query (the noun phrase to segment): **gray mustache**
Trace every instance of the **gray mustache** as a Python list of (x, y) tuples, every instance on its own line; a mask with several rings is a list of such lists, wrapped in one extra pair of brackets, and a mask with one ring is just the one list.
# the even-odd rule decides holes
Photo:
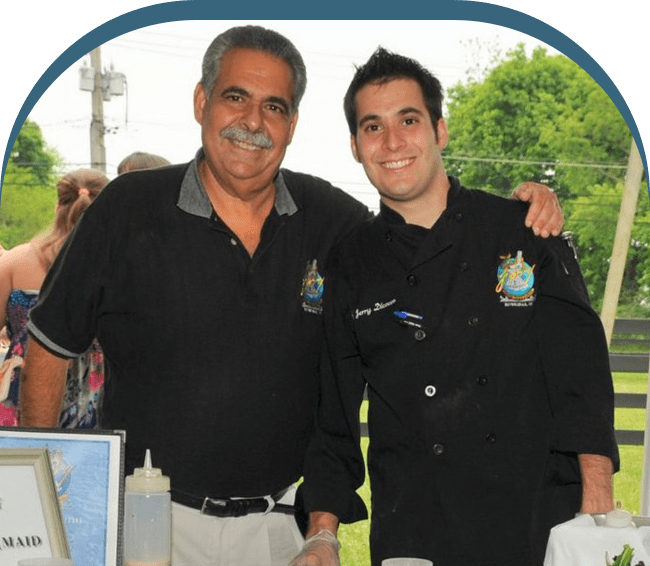
[(260, 147), (266, 149), (273, 148), (273, 141), (267, 136), (261, 132), (253, 133), (231, 126), (226, 128), (225, 128), (220, 132), (220, 136), (223, 138), (231, 139)]

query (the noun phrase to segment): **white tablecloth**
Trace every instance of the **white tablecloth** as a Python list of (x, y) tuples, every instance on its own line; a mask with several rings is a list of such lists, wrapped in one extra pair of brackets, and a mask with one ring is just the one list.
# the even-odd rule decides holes
[(633, 566), (639, 561), (643, 561), (646, 566), (650, 566), (650, 526), (629, 527), (621, 528), (598, 526), (595, 519), (590, 515), (581, 515), (571, 520), (555, 527), (551, 531), (544, 563), (544, 566), (606, 566), (605, 553), (607, 552), (611, 560), (621, 552), (625, 544), (629, 544), (634, 550)]

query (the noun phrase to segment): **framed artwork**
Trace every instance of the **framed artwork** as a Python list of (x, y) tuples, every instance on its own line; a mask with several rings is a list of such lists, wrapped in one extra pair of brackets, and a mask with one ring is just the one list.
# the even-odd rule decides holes
[[(58, 550), (51, 557), (70, 557), (75, 564), (90, 564), (98, 566), (120, 566), (122, 561), (120, 549), (122, 542), (124, 443), (125, 437), (124, 431), (107, 431), (58, 429), (0, 428), (0, 454), (18, 450), (38, 450), (46, 454), (51, 471), (50, 476), (61, 518), (69, 552)], [(21, 478), (0, 476), (0, 498), (5, 499), (4, 492), (8, 493), (14, 491), (13, 485), (22, 488)], [(0, 510), (0, 545), (6, 532), (2, 525), (3, 511)], [(5, 564), (3, 560), (4, 551), (0, 549), (0, 563)], [(31, 554), (20, 557), (45, 556)]]
[(69, 558), (70, 554), (47, 449), (43, 448), (0, 448), (0, 564), (15, 565), (21, 559), (42, 557), (47, 558)]

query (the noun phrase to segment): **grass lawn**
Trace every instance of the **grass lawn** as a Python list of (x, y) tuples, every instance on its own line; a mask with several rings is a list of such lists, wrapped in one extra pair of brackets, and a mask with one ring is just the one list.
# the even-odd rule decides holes
[[(621, 462), (621, 471), (614, 476), (614, 499), (621, 502), (622, 507), (634, 513), (638, 513), (640, 509), (640, 495), (643, 446), (620, 446)], [(341, 565), (346, 566), (366, 566), (370, 564), (368, 544), (369, 526), (369, 521), (364, 521), (349, 525), (342, 525), (339, 532), (342, 545), (341, 556)], [(646, 393), (648, 376), (643, 374), (615, 373), (614, 377), (615, 391), (623, 393)], [(616, 409), (615, 416), (616, 429), (643, 430), (645, 426), (645, 409)], [(370, 488), (368, 479), (359, 491), (370, 511)], [(361, 419), (365, 422), (367, 411), (366, 402), (361, 410)], [(368, 438), (363, 438), (362, 447), (365, 455), (368, 445)]]
[[(615, 500), (620, 501), (623, 507), (631, 512), (636, 513), (640, 512), (643, 446), (620, 446), (621, 470), (614, 477), (614, 494)], [(646, 393), (648, 378), (647, 374), (615, 373), (614, 378), (615, 391), (621, 393)], [(644, 430), (645, 424), (645, 409), (623, 409), (615, 410), (615, 425), (617, 429), (638, 430)]]

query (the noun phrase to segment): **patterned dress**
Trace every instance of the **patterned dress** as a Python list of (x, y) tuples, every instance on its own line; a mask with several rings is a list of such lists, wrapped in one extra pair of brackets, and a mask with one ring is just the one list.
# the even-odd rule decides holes
[[(100, 346), (95, 339), (87, 352), (72, 360), (68, 369), (66, 389), (58, 427), (67, 428), (96, 428), (98, 423), (98, 410), (100, 406), (104, 381), (104, 357)], [(0, 426), (17, 426), (20, 375), (28, 334), (26, 327), (29, 310), (37, 303), (38, 291), (17, 289), (12, 291), (9, 297), (6, 310), (7, 315), (6, 326), (10, 343), (7, 353), (0, 369)]]

